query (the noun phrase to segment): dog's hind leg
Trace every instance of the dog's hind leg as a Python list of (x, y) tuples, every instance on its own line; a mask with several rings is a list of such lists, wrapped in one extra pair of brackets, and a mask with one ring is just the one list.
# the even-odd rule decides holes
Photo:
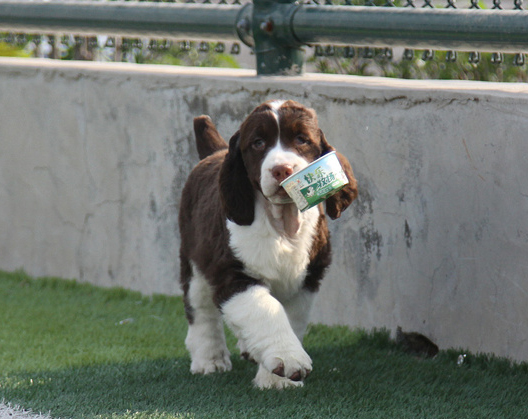
[(198, 373), (205, 374), (228, 371), (232, 368), (229, 351), (226, 345), (223, 322), (220, 311), (213, 303), (211, 287), (195, 266), (191, 266), (193, 272), (185, 298), (186, 306), (186, 311), (189, 321), (189, 326), (185, 344), (191, 355), (191, 371), (194, 375)]

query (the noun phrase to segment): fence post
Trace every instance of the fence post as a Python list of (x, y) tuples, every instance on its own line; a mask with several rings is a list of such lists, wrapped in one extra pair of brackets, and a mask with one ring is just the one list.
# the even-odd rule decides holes
[(293, 16), (299, 5), (295, 0), (254, 0), (253, 7), (252, 27), (258, 75), (297, 75), (303, 72), (304, 57), (303, 44), (294, 37), (291, 27)]

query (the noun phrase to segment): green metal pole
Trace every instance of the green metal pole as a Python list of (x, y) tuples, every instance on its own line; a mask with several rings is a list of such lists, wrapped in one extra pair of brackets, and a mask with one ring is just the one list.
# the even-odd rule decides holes
[(167, 37), (178, 37), (186, 39), (238, 40), (236, 26), (238, 16), (241, 10), (241, 6), (200, 4), (138, 3), (106, 2), (50, 2), (38, 1), (0, 1), (0, 31), (6, 31), (36, 33), (69, 32), (76, 34)]
[(400, 46), (419, 49), (440, 49), (470, 51), (528, 52), (528, 11), (520, 10), (509, 10), (423, 9), (351, 6), (321, 6), (303, 5), (295, 11), (292, 23), (294, 36), (302, 44), (324, 44), (387, 47)]
[(254, 49), (257, 61), (257, 75), (295, 75), (303, 73), (304, 53), (302, 45), (293, 35), (291, 24), (292, 16), (298, 6), (295, 0), (254, 0), (253, 7), (252, 29), (254, 42)]

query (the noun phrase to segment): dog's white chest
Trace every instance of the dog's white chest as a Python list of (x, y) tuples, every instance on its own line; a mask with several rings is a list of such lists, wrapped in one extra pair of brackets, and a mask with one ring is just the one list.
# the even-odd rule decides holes
[(244, 264), (247, 273), (254, 277), (263, 281), (270, 289), (273, 295), (280, 300), (287, 299), (297, 292), (303, 283), (309, 261), (309, 254), (313, 241), (319, 214), (316, 208), (301, 214), (301, 224), (299, 230), (293, 239), (277, 232), (272, 225), (264, 210), (257, 205), (254, 223), (250, 226), (240, 226), (228, 220), (227, 225), (230, 235), (230, 246), (234, 253)]

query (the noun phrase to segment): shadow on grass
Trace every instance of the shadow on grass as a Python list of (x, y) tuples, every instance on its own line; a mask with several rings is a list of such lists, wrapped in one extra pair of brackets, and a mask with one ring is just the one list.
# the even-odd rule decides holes
[(1, 397), (35, 411), (48, 412), (54, 417), (89, 418), (95, 417), (108, 418), (318, 418), (478, 418), (525, 417), (528, 409), (525, 405), (525, 393), (528, 386), (528, 367), (511, 367), (508, 362), (478, 356), (460, 368), (456, 364), (456, 351), (442, 352), (436, 359), (423, 360), (400, 352), (384, 333), (350, 335), (348, 339), (318, 345), (328, 328), (318, 326), (313, 336), (307, 336), (307, 348), (314, 362), (314, 370), (303, 388), (283, 391), (261, 391), (252, 388), (251, 381), (256, 371), (256, 366), (240, 360), (236, 354), (232, 355), (233, 369), (230, 373), (196, 376), (189, 374), (189, 358), (148, 360), (127, 364), (111, 363), (102, 365), (47, 372), (17, 374), (2, 378)]

